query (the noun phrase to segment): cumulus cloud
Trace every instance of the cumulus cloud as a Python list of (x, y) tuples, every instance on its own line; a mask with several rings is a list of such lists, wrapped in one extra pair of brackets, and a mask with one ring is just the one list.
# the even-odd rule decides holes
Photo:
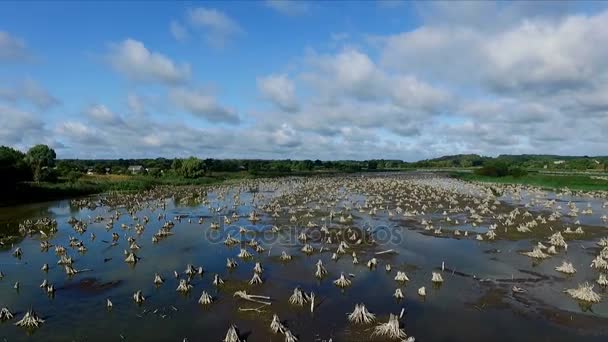
[(266, 0), (265, 4), (270, 8), (282, 14), (289, 15), (291, 16), (304, 14), (308, 12), (310, 8), (309, 3), (301, 0)]
[(258, 89), (264, 98), (268, 99), (281, 109), (287, 112), (294, 112), (298, 110), (298, 105), (295, 90), (295, 83), (285, 74), (274, 74), (264, 77), (258, 78), (257, 83)]
[(56, 131), (60, 136), (78, 144), (85, 144), (99, 149), (106, 148), (101, 144), (105, 144), (104, 140), (101, 133), (95, 129), (81, 122), (73, 121), (64, 122), (57, 126)]
[(12, 35), (5, 31), (0, 31), (0, 61), (17, 61), (26, 59), (30, 56), (26, 46), (24, 41), (21, 39)]
[(182, 24), (175, 20), (172, 20), (169, 28), (172, 35), (176, 40), (181, 42), (186, 40), (188, 38), (189, 34), (186, 27), (185, 28)]
[(59, 104), (60, 102), (57, 98), (50, 94), (48, 90), (32, 79), (27, 78), (17, 83), (12, 87), (0, 87), (0, 99), (11, 102), (23, 102), (31, 104), (42, 110), (45, 110)]
[(199, 7), (188, 10), (188, 21), (192, 27), (204, 30), (206, 39), (209, 44), (215, 47), (224, 47), (228, 41), (244, 32), (238, 23), (221, 11), (211, 8)]
[[(383, 61), (386, 65), (400, 70), (449, 80), (454, 82), (479, 83), (494, 92), (525, 92), (532, 91), (544, 94), (566, 89), (577, 89), (589, 83), (599, 74), (604, 75), (608, 69), (608, 32), (603, 24), (608, 18), (608, 11), (591, 16), (585, 15), (573, 15), (558, 19), (551, 20), (541, 17), (523, 20), (500, 31), (482, 31), (469, 26), (446, 27), (442, 26), (424, 26), (414, 30), (390, 36), (384, 40)], [(457, 60), (448, 56), (458, 55)]]
[(191, 69), (189, 64), (185, 63), (177, 63), (161, 53), (149, 51), (142, 42), (132, 39), (127, 39), (120, 43), (112, 45), (108, 54), (107, 59), (113, 68), (126, 76), (131, 80), (145, 82), (158, 82), (168, 84), (177, 84), (187, 81), (191, 75)]
[(202, 90), (182, 88), (175, 89), (172, 89), (169, 93), (169, 99), (178, 107), (196, 116), (204, 118), (210, 122), (233, 124), (238, 124), (240, 120), (239, 116), (234, 110), (224, 107), (219, 104), (214, 96)]
[(0, 145), (19, 145), (40, 137), (44, 136), (44, 123), (35, 113), (18, 109), (13, 107), (5, 106), (0, 105), (0, 116), (2, 119), (2, 125), (0, 125)]
[[(193, 155), (218, 158), (366, 159), (375, 158), (414, 160), (458, 153), (493, 155), (504, 153), (540, 153), (584, 155), (605, 154), (608, 147), (605, 136), (608, 124), (608, 31), (603, 23), (608, 22), (608, 11), (582, 12), (549, 7), (545, 3), (474, 2), (462, 3), (415, 3), (421, 21), (418, 27), (383, 35), (360, 43), (353, 32), (327, 37), (328, 44), (308, 48), (303, 56), (298, 56), (244, 84), (255, 84), (260, 98), (273, 104), (268, 110), (246, 97), (234, 109), (211, 92), (183, 83), (191, 78), (189, 65), (150, 50), (138, 41), (128, 40), (112, 46), (111, 66), (133, 80), (170, 85), (167, 93), (149, 93), (155, 88), (135, 89), (122, 102), (123, 109), (99, 103), (83, 109), (81, 117), (59, 122), (50, 134), (35, 112), (0, 105), (0, 117), (11, 117), (10, 128), (0, 127), (0, 142), (27, 143), (20, 131), (32, 127), (27, 136), (53, 136), (69, 145), (64, 150), (82, 157), (168, 157)], [(201, 7), (189, 11), (183, 25), (176, 21), (170, 28), (176, 39), (180, 40), (180, 28), (193, 35), (202, 32), (213, 46), (221, 46), (243, 32), (239, 24), (218, 10)], [(0, 95), (12, 107), (35, 101), (17, 99), (4, 89)], [(166, 115), (165, 105), (191, 115)], [(276, 2), (267, 6), (291, 6), (300, 2)], [(42, 109), (41, 101), (33, 109)]]
[(117, 114), (113, 112), (107, 107), (104, 105), (97, 104), (89, 106), (85, 111), (85, 114), (91, 119), (95, 122), (103, 124), (118, 125), (122, 124), (123, 122), (122, 118)]

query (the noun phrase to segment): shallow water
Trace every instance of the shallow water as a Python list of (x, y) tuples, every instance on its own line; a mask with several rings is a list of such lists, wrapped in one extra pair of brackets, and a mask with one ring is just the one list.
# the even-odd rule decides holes
[[(496, 240), (475, 241), (475, 233), (486, 233), (494, 215), (484, 215), (484, 222), (474, 227), (462, 211), (443, 215), (444, 208), (430, 206), (444, 200), (430, 201), (425, 213), (406, 217), (395, 212), (397, 197), (423, 199), (425, 194), (391, 194), (392, 183), (404, 189), (435, 187), (457, 195), (463, 207), (482, 193), (478, 188), (432, 175), (377, 175), (317, 180), (287, 179), (209, 188), (203, 202), (185, 204), (173, 197), (139, 204), (135, 222), (125, 207), (113, 208), (79, 209), (65, 201), (0, 209), (0, 222), (15, 224), (29, 218), (52, 217), (58, 221), (58, 231), (47, 239), (51, 244), (65, 246), (77, 269), (91, 269), (69, 278), (58, 264), (54, 249), (40, 251), (41, 234), (31, 235), (0, 251), (0, 269), (5, 275), (0, 282), (0, 307), (8, 307), (16, 317), (0, 324), (0, 336), (6, 340), (69, 341), (101, 341), (110, 340), (153, 341), (182, 340), (221, 341), (232, 323), (248, 341), (284, 341), (284, 336), (273, 334), (268, 327), (275, 312), (301, 341), (369, 341), (374, 326), (354, 326), (346, 319), (356, 303), (363, 303), (382, 322), (405, 309), (401, 328), (420, 341), (573, 341), (605, 341), (608, 336), (608, 307), (605, 300), (590, 307), (582, 307), (562, 291), (584, 281), (594, 282), (599, 272), (588, 267), (596, 252), (596, 242), (606, 233), (604, 199), (552, 193), (522, 193), (521, 200), (506, 192), (497, 198), (501, 203), (494, 212), (508, 212), (516, 208), (546, 215), (552, 211), (537, 203), (524, 208), (533, 199), (558, 199), (566, 214), (568, 200), (583, 208), (591, 205), (594, 214), (577, 217), (586, 232), (585, 237), (567, 237), (569, 249), (540, 262), (520, 254), (544, 239), (536, 235), (524, 239), (500, 234)], [(338, 243), (321, 243), (319, 228), (306, 228), (309, 222), (344, 230), (350, 226), (373, 232), (377, 243), (358, 246), (350, 240), (348, 253), (332, 261)], [(238, 238), (240, 225), (251, 231), (242, 239), (254, 237), (266, 249), (261, 254), (242, 244), (254, 256), (248, 260), (237, 259), (240, 246), (226, 247), (223, 242), (228, 233)], [(234, 298), (233, 292), (241, 289), (272, 297), (272, 304), (258, 312), (239, 312), (239, 308), (257, 308), (261, 306)], [(176, 270), (182, 279), (187, 264), (204, 267), (204, 275), (191, 278), (192, 291), (185, 296), (175, 291), (179, 281), (172, 274)], [(316, 308), (291, 306), (287, 299), (298, 285), (303, 291), (316, 293)], [(31, 307), (46, 321), (33, 332), (13, 325)], [(140, 260), (135, 265), (125, 264), (123, 250), (129, 249), (128, 236), (136, 238)], [(175, 221), (174, 234), (153, 244), (152, 237), (166, 221)], [(302, 231), (307, 231), (315, 252), (310, 256), (299, 251), (304, 244), (295, 238)], [(248, 285), (256, 261), (263, 264), (262, 285)], [(578, 272), (570, 277), (554, 270), (564, 259), (572, 262)], [(352, 286), (342, 290), (331, 283), (342, 274), (352, 274)], [(377, 256), (378, 266), (370, 271), (365, 265), (374, 253), (392, 248), (396, 253)], [(71, 216), (88, 223), (86, 233), (79, 235), (68, 222)], [(69, 236), (80, 238), (89, 250), (82, 254), (69, 247)], [(421, 219), (430, 220), (444, 230), (440, 236), (422, 228)], [(58, 289), (52, 299), (38, 287), (45, 278)], [(550, 224), (556, 230), (573, 225), (575, 218), (565, 216)], [(322, 260), (329, 273), (324, 279), (315, 279), (315, 262)], [(196, 303), (203, 290), (209, 292), (216, 301), (207, 307)], [(282, 205), (278, 219), (260, 209), (271, 203)], [(443, 285), (432, 285), (431, 272), (440, 272), (444, 262)], [(405, 272), (411, 280), (402, 286), (393, 279), (398, 269)], [(146, 216), (151, 219), (139, 236), (132, 227)], [(104, 226), (117, 209), (121, 214), (110, 231)], [(140, 289), (146, 298), (142, 305), (136, 305), (131, 296)], [(391, 296), (397, 287), (402, 288), (406, 298), (398, 302)], [(236, 209), (239, 220), (225, 226), (223, 216), (231, 216)], [(226, 283), (218, 289), (211, 284), (216, 272)], [(294, 260), (285, 263), (277, 258), (283, 250), (292, 255)], [(240, 264), (233, 271), (226, 268), (226, 258), (233, 258)], [(260, 221), (253, 224), (247, 218), (252, 209), (260, 214)], [(154, 274), (160, 273), (166, 282), (158, 287), (153, 284)], [(510, 290), (514, 283), (528, 291), (517, 295)], [(452, 230), (469, 230), (469, 236), (454, 237)], [(24, 252), (20, 260), (10, 254), (17, 246)], [(427, 297), (417, 296), (418, 287), (427, 287)], [(279, 234), (268, 233), (273, 224), (283, 228)], [(121, 235), (116, 246), (111, 245), (113, 231)], [(351, 214), (354, 220), (340, 223), (338, 217)], [(351, 252), (356, 251), (360, 263), (353, 266)], [(460, 220), (459, 224), (445, 222), (444, 215)], [(113, 310), (105, 309), (106, 298), (112, 298)], [(289, 208), (294, 210), (298, 221), (290, 222)], [(210, 228), (212, 221), (222, 224), (217, 232)], [(51, 267), (47, 274), (40, 269), (45, 262)], [(393, 265), (390, 273), (384, 270), (386, 263)], [(17, 292), (12, 286), (17, 280), (21, 284)], [(594, 289), (605, 296), (605, 291), (596, 285)], [(413, 199), (411, 209), (420, 207)], [(167, 218), (156, 219), (161, 211)], [(96, 215), (105, 219), (94, 223)], [(233, 207), (237, 193), (239, 205)], [(328, 212), (337, 212), (331, 220)], [(370, 215), (371, 207), (379, 209)]]

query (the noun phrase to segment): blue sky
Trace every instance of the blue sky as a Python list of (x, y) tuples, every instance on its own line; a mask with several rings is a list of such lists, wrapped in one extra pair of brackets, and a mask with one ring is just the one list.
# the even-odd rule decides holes
[(521, 153), (608, 154), (603, 135), (608, 125), (608, 67), (608, 36), (606, 4), (599, 2), (466, 2), (226, 1), (222, 2), (82, 2), (0, 3), (0, 118), (6, 123), (0, 130), (0, 143), (24, 149), (38, 142), (54, 146), (60, 157), (104, 158), (173, 156), (340, 159), (394, 158), (412, 160), (456, 153)]

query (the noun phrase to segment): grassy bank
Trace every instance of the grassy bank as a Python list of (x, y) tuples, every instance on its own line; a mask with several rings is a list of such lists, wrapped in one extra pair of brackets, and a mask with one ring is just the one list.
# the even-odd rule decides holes
[(603, 179), (596, 179), (586, 175), (548, 174), (530, 173), (526, 175), (518, 177), (511, 176), (499, 177), (495, 177), (483, 176), (472, 173), (455, 172), (451, 174), (453, 177), (469, 181), (491, 182), (505, 184), (519, 184), (536, 186), (548, 189), (560, 189), (567, 188), (573, 190), (581, 190), (585, 191), (600, 190), (608, 190), (608, 181)]
[(113, 191), (138, 191), (147, 190), (160, 185), (205, 185), (217, 183), (232, 179), (240, 179), (250, 177), (250, 175), (241, 173), (233, 173), (229, 174), (218, 174), (194, 179), (176, 178), (158, 178), (146, 176), (107, 175), (85, 176), (73, 182), (66, 181), (53, 183), (42, 182), (38, 183), (30, 182), (19, 183), (14, 188), (4, 191), (0, 196), (0, 206), (5, 206), (26, 203), (31, 203), (82, 196)]
[(53, 183), (47, 182), (25, 182), (17, 184), (14, 188), (7, 189), (0, 194), (0, 206), (6, 206), (70, 198), (114, 191), (139, 191), (151, 189), (156, 186), (165, 185), (181, 186), (190, 185), (207, 185), (250, 178), (322, 175), (333, 175), (345, 172), (333, 171), (271, 172), (252, 172), (243, 171), (239, 172), (211, 172), (202, 177), (194, 178), (140, 176), (134, 175), (85, 175), (74, 181), (61, 180)]

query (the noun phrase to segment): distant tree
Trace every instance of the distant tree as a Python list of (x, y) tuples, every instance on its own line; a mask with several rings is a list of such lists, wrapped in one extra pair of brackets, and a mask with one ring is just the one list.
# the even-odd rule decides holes
[(152, 176), (153, 177), (160, 177), (161, 175), (161, 169), (159, 168), (153, 167), (155, 168), (149, 168), (148, 171), (148, 175)]
[(25, 157), (26, 162), (30, 165), (34, 179), (37, 182), (45, 180), (50, 174), (50, 169), (54, 166), (56, 158), (56, 154), (54, 150), (46, 145), (40, 144), (36, 145), (29, 149)]
[(181, 166), (178, 172), (179, 175), (185, 178), (194, 178), (201, 177), (204, 173), (204, 166), (203, 161), (195, 157), (191, 157), (182, 161), (181, 162)]
[(22, 152), (7, 146), (0, 146), (0, 184), (15, 184), (16, 182), (28, 180), (31, 176), (28, 165), (24, 161), (25, 156)]
[(67, 178), (69, 182), (74, 183), (78, 181), (82, 175), (83, 174), (77, 171), (69, 171), (71, 172), (67, 173), (66, 178)]
[(378, 167), (378, 161), (374, 160), (371, 160), (367, 161), (367, 168), (371, 170), (376, 170)]

